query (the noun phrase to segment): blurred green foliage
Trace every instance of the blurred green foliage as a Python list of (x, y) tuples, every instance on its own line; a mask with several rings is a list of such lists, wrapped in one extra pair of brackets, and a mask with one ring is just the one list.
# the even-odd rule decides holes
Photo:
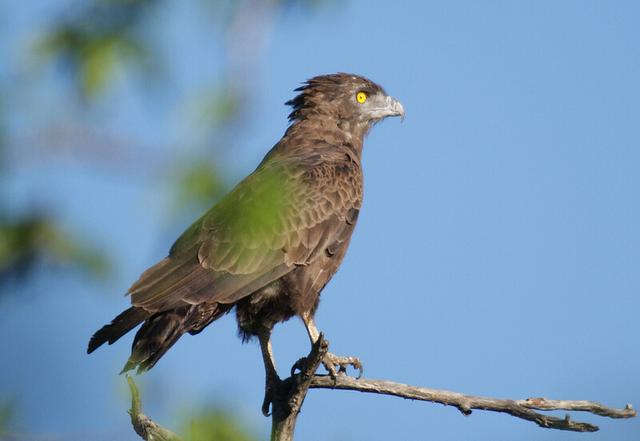
[(142, 405), (139, 390), (133, 378), (127, 374), (127, 380), (131, 397), (131, 407), (129, 411), (132, 424), (137, 433), (149, 440), (167, 441), (253, 441), (257, 439), (241, 421), (238, 417), (219, 407), (205, 407), (197, 411), (195, 416), (189, 416), (182, 425), (181, 430), (187, 436), (183, 438), (153, 421), (142, 412)]
[(42, 261), (58, 264), (79, 265), (96, 275), (102, 276), (106, 274), (109, 267), (108, 261), (99, 251), (81, 243), (71, 235), (66, 233), (52, 220), (43, 215), (32, 214), (13, 220), (0, 217), (0, 282), (9, 278), (27, 275), (34, 265)]
[(188, 208), (201, 207), (208, 205), (217, 200), (223, 195), (228, 188), (225, 181), (221, 177), (217, 169), (211, 163), (204, 161), (197, 163), (189, 164), (179, 169), (177, 175), (177, 209), (181, 211)]
[(195, 116), (195, 127), (202, 130), (214, 130), (220, 128), (226, 122), (232, 119), (239, 114), (242, 109), (242, 102), (240, 98), (233, 88), (227, 86), (205, 91), (201, 91), (195, 101), (192, 112)]
[[(143, 68), (148, 75), (152, 70), (154, 56), (145, 40), (141, 31), (145, 19), (153, 8), (160, 7), (163, 1), (139, 0), (94, 0), (84, 4), (70, 16), (56, 22), (51, 30), (44, 35), (36, 44), (34, 54), (39, 61), (46, 62), (52, 60), (59, 61), (74, 81), (81, 96), (87, 99), (92, 99), (104, 92), (117, 69), (124, 66), (128, 68)], [(328, 0), (261, 0), (270, 2), (272, 8), (300, 6), (312, 9), (324, 4)], [(221, 16), (233, 16), (233, 12), (242, 2), (230, 0), (207, 0), (206, 2)], [(233, 105), (234, 100), (227, 100), (223, 93), (216, 102), (219, 103), (204, 112), (228, 112), (225, 106)]]
[(66, 18), (54, 24), (53, 28), (36, 43), (34, 56), (45, 63), (54, 59), (59, 61), (73, 79), (81, 95), (85, 98), (93, 98), (104, 91), (117, 68), (126, 65), (133, 67), (142, 67), (147, 65), (151, 55), (148, 46), (144, 44), (138, 29), (147, 12), (157, 3), (149, 0), (98, 0), (84, 4), (72, 17)]
[(0, 403), (0, 440), (3, 435), (7, 434), (10, 428), (10, 425), (14, 415), (14, 403), (10, 401), (4, 401)]
[(241, 424), (238, 417), (221, 408), (214, 407), (202, 409), (184, 425), (182, 432), (186, 434), (186, 441), (253, 441), (258, 439), (250, 433), (246, 426)]

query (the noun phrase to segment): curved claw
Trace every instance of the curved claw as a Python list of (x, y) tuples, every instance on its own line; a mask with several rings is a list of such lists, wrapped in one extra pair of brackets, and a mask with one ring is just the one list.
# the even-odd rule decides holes
[(332, 363), (327, 363), (323, 362), (323, 365), (331, 377), (331, 378), (335, 380), (336, 376), (337, 378), (338, 373)]
[(290, 375), (294, 377), (296, 369), (301, 372), (302, 372), (304, 367), (307, 362), (307, 357), (302, 357), (295, 362), (291, 368)]
[(265, 390), (265, 394), (261, 409), (262, 413), (265, 417), (267, 417), (271, 416), (270, 407), (271, 404), (273, 399), (271, 389), (268, 385)]
[[(363, 377), (364, 371), (363, 366), (359, 359), (355, 358), (355, 362), (348, 364), (350, 365), (355, 369), (359, 372), (358, 373), (355, 379), (359, 379)], [(345, 365), (344, 371), (346, 374), (346, 367)]]

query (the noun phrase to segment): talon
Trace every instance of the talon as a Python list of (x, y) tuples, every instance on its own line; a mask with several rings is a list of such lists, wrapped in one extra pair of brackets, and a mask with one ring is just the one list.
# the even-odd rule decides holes
[(328, 372), (331, 377), (331, 378), (335, 379), (337, 377), (337, 373), (335, 368), (333, 364), (323, 362), (323, 365), (324, 367)]
[(264, 416), (267, 417), (271, 416), (270, 407), (272, 400), (272, 394), (271, 389), (268, 385), (265, 389), (265, 394), (261, 409)]
[(281, 381), (275, 372), (273, 376), (268, 375), (265, 382), (265, 393), (262, 405), (261, 410), (264, 416), (267, 417), (271, 416), (270, 407), (274, 400), (274, 393), (277, 393)]
[[(348, 357), (342, 357), (336, 356), (330, 353), (327, 353), (322, 362), (323, 365), (333, 379), (336, 379), (338, 374), (347, 375), (347, 369), (349, 365), (358, 370), (357, 379), (361, 378), (364, 372), (362, 364), (358, 358), (350, 356)], [(339, 369), (336, 371), (336, 366)]]
[(302, 357), (295, 362), (291, 368), (290, 374), (291, 376), (295, 375), (295, 373), (296, 369), (301, 372), (302, 372), (304, 367), (307, 362), (307, 357)]

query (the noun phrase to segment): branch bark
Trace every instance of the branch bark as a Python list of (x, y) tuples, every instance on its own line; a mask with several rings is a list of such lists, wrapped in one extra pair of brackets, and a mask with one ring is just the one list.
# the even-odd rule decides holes
[[(273, 378), (267, 386), (271, 390), (268, 395), (272, 410), (272, 441), (293, 441), (296, 422), (306, 395), (310, 389), (328, 389), (347, 390), (393, 396), (414, 400), (426, 401), (455, 407), (465, 415), (470, 415), (473, 410), (483, 410), (504, 413), (524, 420), (531, 421), (544, 428), (582, 432), (593, 432), (599, 430), (597, 426), (589, 423), (574, 421), (568, 414), (563, 418), (544, 414), (536, 411), (554, 411), (558, 410), (584, 412), (604, 417), (623, 419), (635, 417), (637, 413), (629, 403), (622, 409), (608, 407), (594, 401), (551, 400), (543, 398), (530, 398), (522, 400), (516, 400), (467, 395), (456, 392), (414, 386), (385, 380), (359, 379), (340, 374), (333, 378), (327, 375), (316, 375), (315, 373), (328, 349), (328, 343), (321, 335), (308, 356), (295, 365), (301, 369), (299, 373), (291, 374), (287, 379)], [(132, 378), (127, 376), (132, 396), (132, 406), (129, 412), (134, 430), (143, 439), (149, 441), (182, 441), (175, 433), (163, 428), (142, 413), (138, 391)]]
[(631, 418), (636, 416), (636, 412), (629, 403), (622, 409), (609, 408), (599, 403), (590, 401), (548, 400), (544, 398), (530, 398), (523, 400), (516, 400), (466, 395), (456, 392), (419, 387), (383, 380), (361, 379), (340, 375), (334, 379), (328, 376), (315, 375), (312, 379), (310, 388), (337, 389), (396, 396), (408, 399), (426, 401), (455, 407), (465, 415), (470, 415), (473, 410), (483, 410), (504, 413), (526, 420), (534, 422), (541, 427), (553, 429), (583, 432), (593, 432), (598, 430), (597, 426), (587, 423), (573, 421), (568, 414), (564, 418), (560, 418), (540, 413), (534, 410), (561, 410), (586, 412), (605, 417), (616, 418)]

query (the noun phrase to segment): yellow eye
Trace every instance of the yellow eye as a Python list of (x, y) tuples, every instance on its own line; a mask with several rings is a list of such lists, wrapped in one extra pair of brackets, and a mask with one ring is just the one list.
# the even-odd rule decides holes
[(356, 99), (358, 103), (362, 104), (366, 101), (367, 97), (367, 94), (364, 92), (358, 92), (356, 96)]

